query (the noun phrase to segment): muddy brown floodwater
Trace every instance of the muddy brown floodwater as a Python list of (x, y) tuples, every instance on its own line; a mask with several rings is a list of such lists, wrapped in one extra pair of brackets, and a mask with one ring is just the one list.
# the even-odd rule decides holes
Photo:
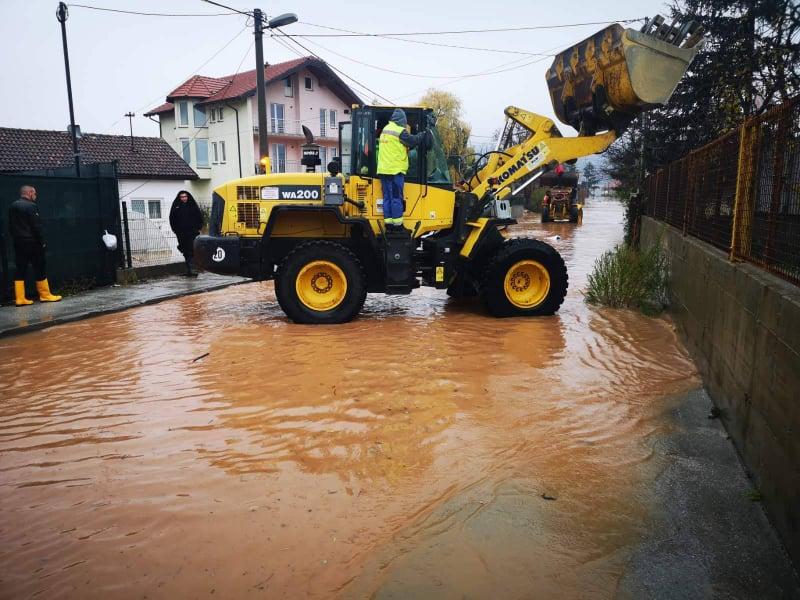
[(0, 340), (0, 597), (13, 598), (371, 597), (386, 598), (613, 597), (631, 547), (641, 537), (652, 476), (649, 438), (670, 427), (663, 415), (671, 397), (698, 385), (695, 368), (667, 319), (588, 307), (580, 294), (594, 259), (621, 239), (622, 207), (600, 199), (589, 202), (583, 225), (523, 223), (515, 232), (547, 239), (563, 253), (570, 272), (570, 294), (558, 315), (546, 318), (495, 320), (472, 302), (449, 300), (443, 292), (422, 289), (407, 297), (369, 297), (362, 317), (347, 325), (310, 327), (290, 324), (276, 306), (271, 283), (252, 283)]

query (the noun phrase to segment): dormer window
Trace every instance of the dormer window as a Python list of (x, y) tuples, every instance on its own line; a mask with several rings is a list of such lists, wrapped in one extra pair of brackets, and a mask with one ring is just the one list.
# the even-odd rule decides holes
[(305, 86), (305, 90), (309, 91), (313, 91), (313, 81), (312, 77), (308, 76), (307, 76), (305, 77), (304, 78)]
[(292, 81), (291, 77), (287, 77), (283, 79), (284, 87), (284, 97), (293, 97), (293, 90)]

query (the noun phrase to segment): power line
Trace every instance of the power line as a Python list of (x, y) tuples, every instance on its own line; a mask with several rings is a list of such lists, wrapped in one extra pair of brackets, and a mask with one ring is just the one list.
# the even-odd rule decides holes
[(212, 0), (200, 0), (203, 2), (234, 12), (245, 16), (252, 17), (253, 13), (249, 11), (242, 11), (238, 9), (222, 4)]
[(70, 4), (67, 6), (93, 10), (109, 12), (143, 16), (174, 17), (206, 17), (229, 16), (235, 14), (230, 12), (226, 13), (159, 13), (134, 11), (87, 5), (77, 4)]
[[(248, 29), (247, 25), (246, 27), (242, 29), (218, 50), (192, 72), (186, 79), (187, 79), (195, 75), (205, 66), (209, 63), (236, 40), (242, 33)], [(163, 93), (158, 96), (151, 100), (150, 100), (134, 110), (134, 112), (138, 112), (154, 103), (159, 99), (163, 97)], [(121, 117), (105, 130), (107, 132), (117, 125), (125, 117)]]
[[(271, 39), (289, 51), (302, 58), (306, 58), (308, 56), (291, 46), (285, 41), (278, 36), (271, 36)], [(357, 81), (344, 74), (343, 75), (351, 80), (356, 87), (360, 88), (362, 94), (377, 96), (378, 94)], [(334, 68), (331, 64), (325, 61), (329, 67)], [(317, 56), (321, 60), (321, 58)]]
[(329, 62), (325, 61), (314, 52), (304, 45), (284, 33), (279, 27), (274, 30), (278, 31), (281, 35), (283, 37), (302, 48), (316, 58), (326, 63), (331, 68), (349, 80), (355, 83), (360, 87), (368, 91), (389, 104), (394, 104), (391, 100), (382, 95), (356, 80), (345, 73)]
[(377, 37), (398, 36), (443, 35), (454, 35), (472, 33), (485, 33), (542, 30), (568, 28), (595, 25), (606, 25), (616, 23), (630, 23), (641, 21), (641, 18), (618, 20), (549, 25), (529, 26), (485, 29), (443, 31), (411, 32), (375, 33), (354, 32), (331, 34), (304, 34), (304, 37)]
[[(340, 57), (346, 60), (371, 68), (389, 73), (413, 77), (433, 79), (459, 79), (465, 77), (462, 75), (426, 75), (404, 72), (391, 69), (364, 62), (347, 56), (324, 46), (316, 42), (305, 40), (323, 50), (324, 50)], [(544, 55), (548, 57), (553, 55)], [(305, 37), (303, 36), (295, 36), (298, 37)]]
[[(387, 36), (381, 36), (385, 39), (388, 39), (406, 43), (410, 43), (440, 47), (498, 53), (528, 55), (534, 56), (541, 54), (516, 50), (512, 50), (491, 48), (468, 46), (409, 39)], [(342, 29), (328, 26), (320, 25), (304, 21), (299, 21), (301, 23), (315, 27), (351, 33), (363, 33), (357, 31)], [(308, 36), (300, 34), (295, 34), (299, 37), (307, 38)]]
[[(488, 76), (511, 71), (525, 67), (545, 60), (549, 56), (545, 56), (514, 66), (509, 66), (525, 59), (518, 59), (474, 74), (465, 76), (461, 78), (437, 84), (436, 87), (443, 87), (467, 79), (477, 77)], [(418, 94), (423, 93), (427, 90), (420, 90), (398, 97), (398, 99), (417, 95)]]

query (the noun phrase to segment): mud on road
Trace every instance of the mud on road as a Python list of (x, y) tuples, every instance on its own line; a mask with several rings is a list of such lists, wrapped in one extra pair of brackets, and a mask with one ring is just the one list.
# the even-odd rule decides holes
[(360, 319), (342, 326), (306, 327), (289, 323), (276, 305), (271, 283), (253, 283), (0, 340), (0, 512), (0, 596), (64, 598), (315, 597), (531, 597), (612, 597), (647, 514), (651, 450), (648, 438), (671, 427), (663, 416), (671, 396), (699, 386), (695, 368), (667, 319), (587, 307), (581, 293), (594, 259), (621, 239), (622, 207), (596, 199), (587, 206), (583, 225), (523, 223), (514, 233), (536, 235), (559, 248), (568, 264), (571, 290), (561, 312), (550, 318), (496, 320), (485, 315), (475, 302), (449, 300), (443, 292), (422, 289), (407, 297), (370, 296)]

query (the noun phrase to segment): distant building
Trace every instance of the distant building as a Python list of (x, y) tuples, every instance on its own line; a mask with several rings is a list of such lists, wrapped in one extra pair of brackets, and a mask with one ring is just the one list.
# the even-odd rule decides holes
[[(258, 173), (259, 146), (256, 71), (251, 71), (217, 78), (198, 75), (193, 76), (167, 95), (166, 103), (145, 114), (158, 116), (161, 135), (195, 170), (200, 178), (191, 185), (195, 198), (210, 204), (211, 190), (229, 180)], [(324, 61), (309, 56), (265, 67), (266, 97), (268, 116), (269, 151), (273, 172), (300, 171), (301, 146), (304, 142), (301, 126), (309, 127), (320, 147), (321, 169), (337, 154), (339, 123), (349, 120), (350, 107), (361, 100)]]
[[(107, 135), (86, 133), (79, 139), (78, 144), (82, 164), (118, 162), (117, 171), (120, 197), (127, 200), (129, 209), (156, 220), (166, 219), (171, 203), (179, 191), (187, 187), (186, 181), (196, 179), (197, 175), (163, 139), (156, 137), (134, 137), (119, 135)], [(71, 167), (74, 163), (71, 135), (66, 132), (58, 131), (6, 128), (0, 128), (0, 172), (5, 173), (33, 171)]]

